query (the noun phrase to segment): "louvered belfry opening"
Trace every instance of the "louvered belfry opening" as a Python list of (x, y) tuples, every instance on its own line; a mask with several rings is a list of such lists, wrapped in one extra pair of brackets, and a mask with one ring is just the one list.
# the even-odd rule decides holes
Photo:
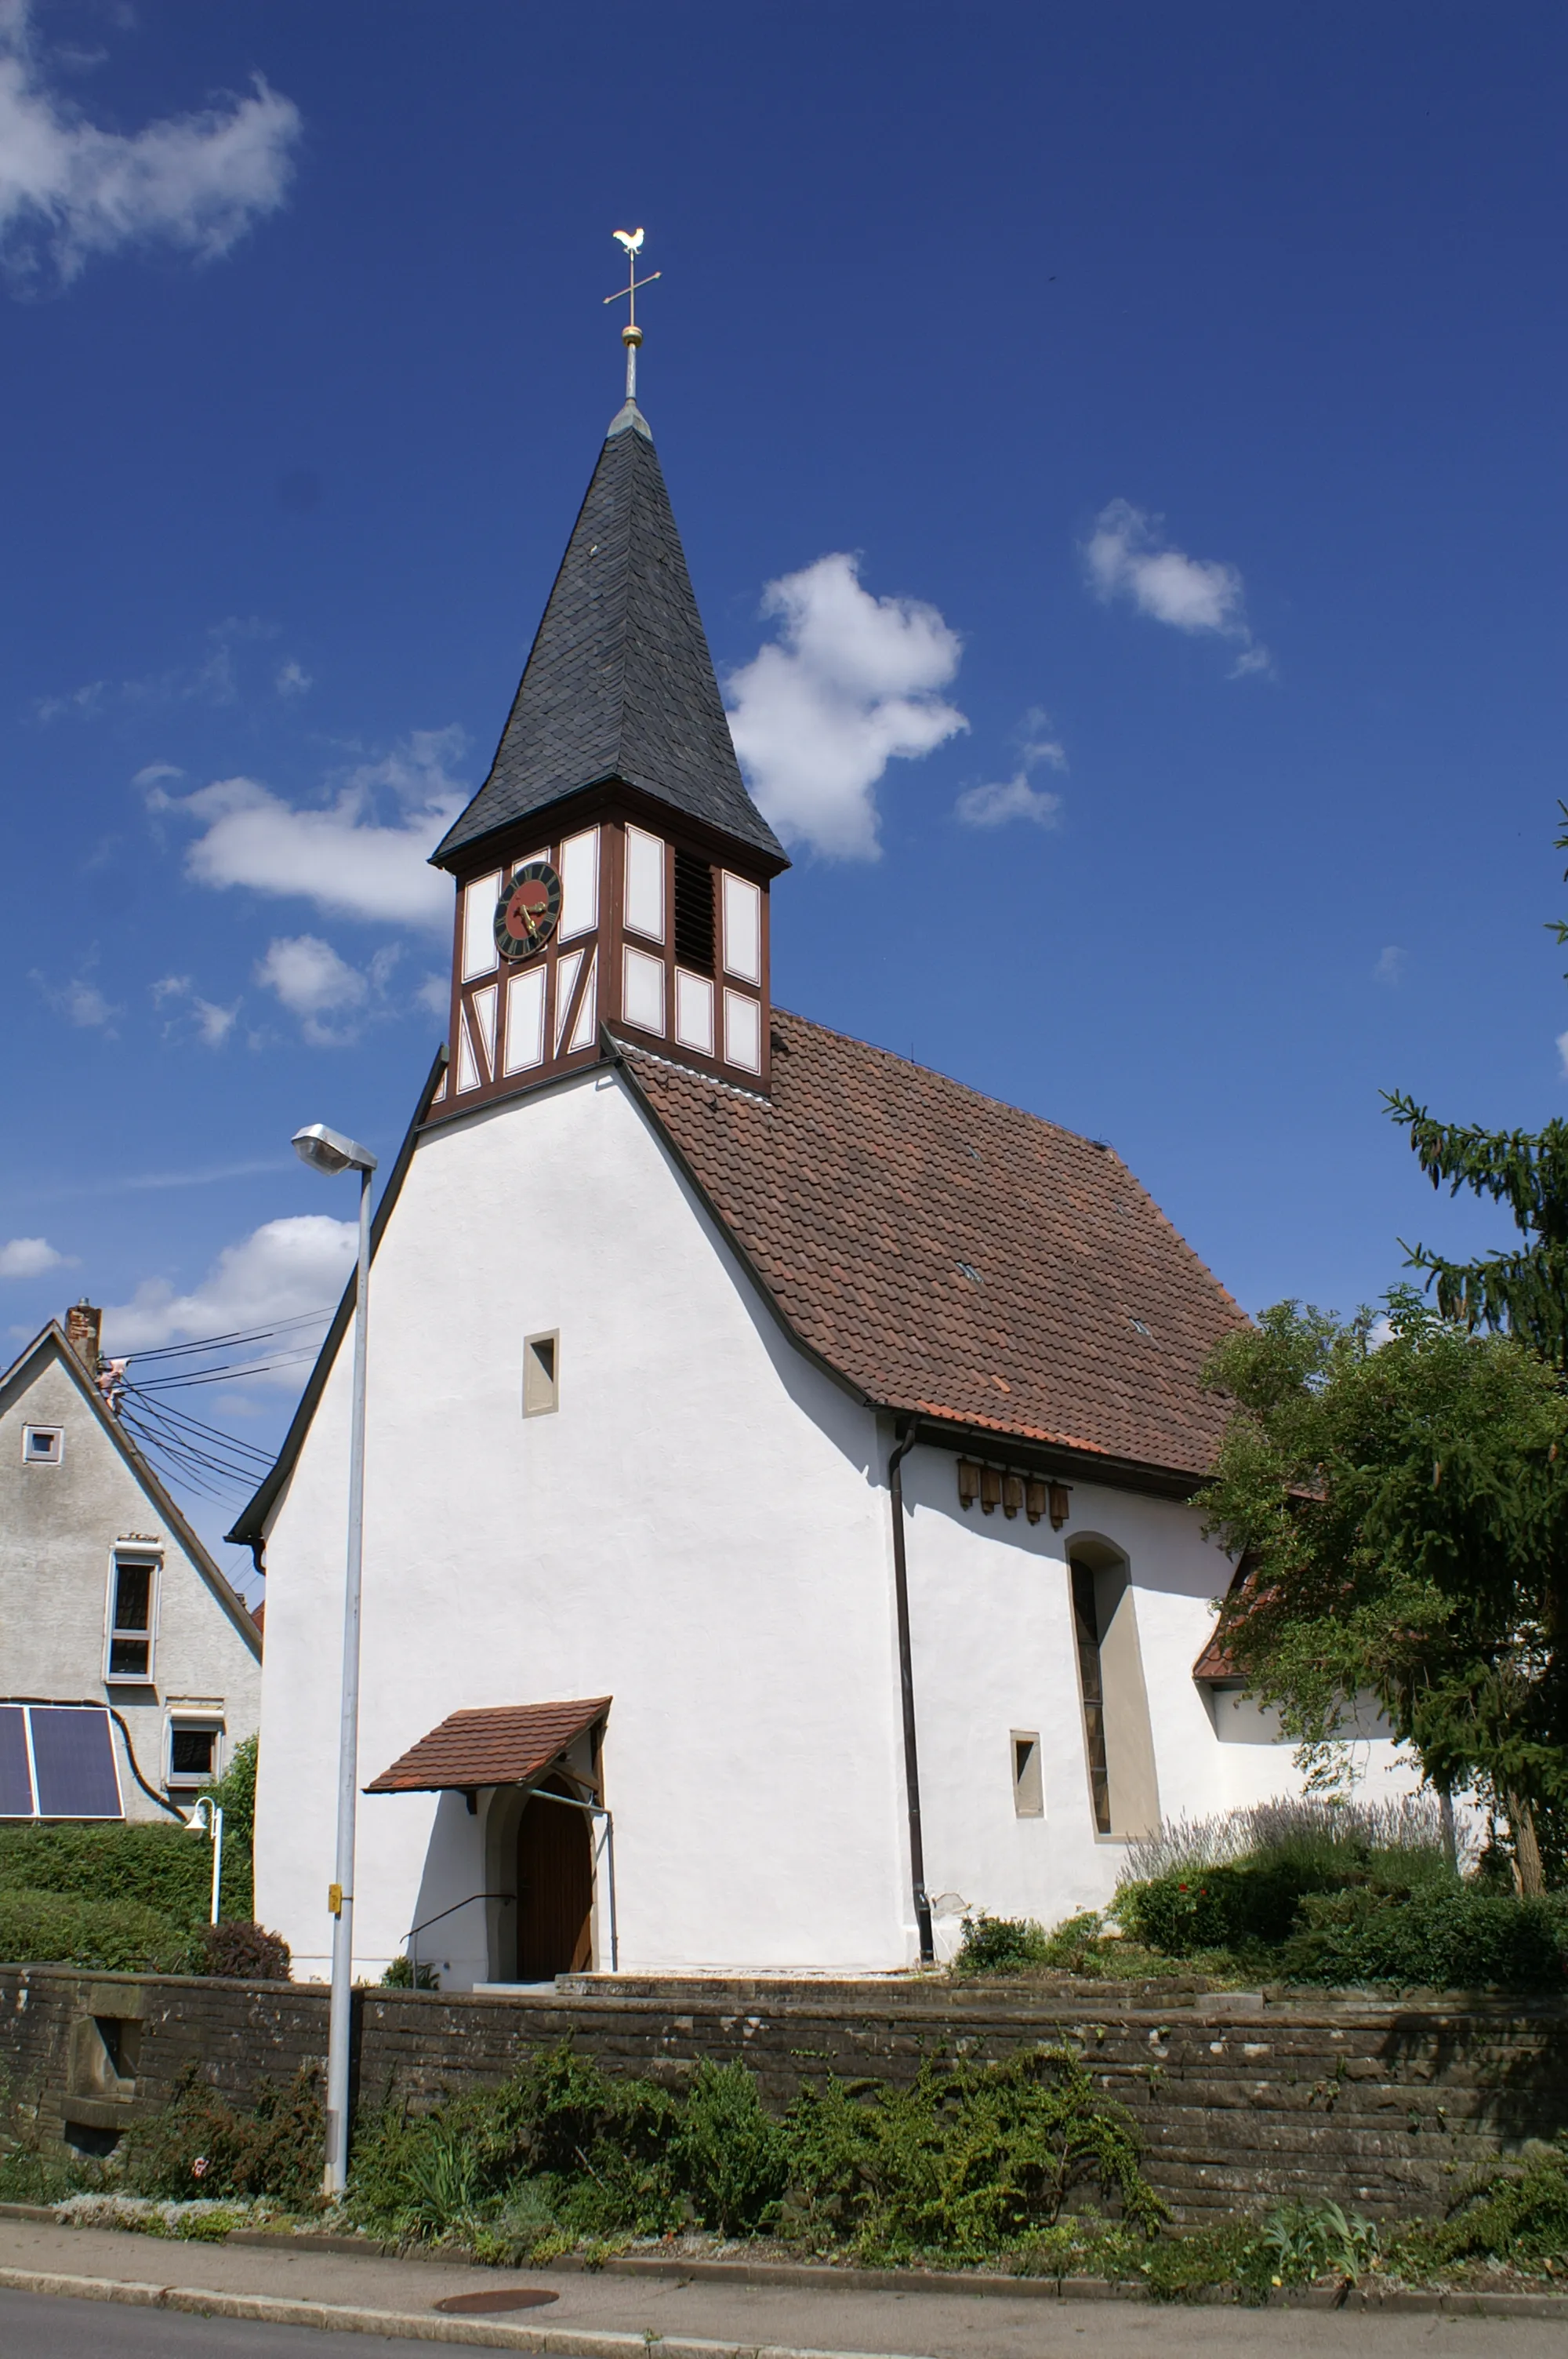
[(675, 853), (675, 951), (677, 964), (696, 973), (712, 975), (715, 964), (715, 899), (713, 870), (708, 862), (678, 846)]

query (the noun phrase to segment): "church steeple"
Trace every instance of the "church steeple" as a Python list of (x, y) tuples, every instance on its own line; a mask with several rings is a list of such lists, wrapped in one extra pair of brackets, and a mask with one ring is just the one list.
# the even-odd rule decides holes
[[(788, 859), (743, 784), (661, 469), (629, 368), (627, 402), (610, 427), (487, 778), (431, 856), (458, 880), (449, 1077), (431, 1113), (438, 1122), (594, 1063), (604, 1052), (604, 1029), (752, 1092), (769, 1089), (768, 886)], [(642, 333), (631, 321), (623, 333), (632, 363)]]
[(742, 782), (665, 482), (646, 420), (630, 400), (611, 424), (560, 568), (489, 776), (432, 855), (437, 864), (449, 867), (483, 840), (586, 788), (617, 780), (756, 850), (780, 868), (787, 864), (782, 847)]

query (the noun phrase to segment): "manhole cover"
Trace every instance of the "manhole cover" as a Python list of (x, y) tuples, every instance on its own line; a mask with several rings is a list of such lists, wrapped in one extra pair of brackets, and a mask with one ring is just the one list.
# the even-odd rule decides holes
[(514, 2287), (508, 2288), (483, 2289), (470, 2293), (448, 2297), (432, 2305), (436, 2310), (448, 2314), (474, 2315), (511, 2311), (554, 2303), (559, 2297), (555, 2291), (528, 2287)]

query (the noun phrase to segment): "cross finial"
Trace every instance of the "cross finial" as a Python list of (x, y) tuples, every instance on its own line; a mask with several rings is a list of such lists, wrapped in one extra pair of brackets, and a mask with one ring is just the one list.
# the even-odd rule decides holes
[(656, 271), (641, 279), (636, 277), (637, 258), (643, 242), (644, 229), (640, 225), (635, 231), (614, 230), (611, 234), (623, 249), (627, 257), (629, 274), (628, 286), (603, 299), (606, 305), (625, 298), (629, 303), (628, 320), (622, 331), (622, 339), (626, 350), (626, 401), (634, 406), (636, 388), (636, 353), (643, 341), (643, 332), (637, 325), (635, 316), (635, 293), (661, 277), (663, 272)]

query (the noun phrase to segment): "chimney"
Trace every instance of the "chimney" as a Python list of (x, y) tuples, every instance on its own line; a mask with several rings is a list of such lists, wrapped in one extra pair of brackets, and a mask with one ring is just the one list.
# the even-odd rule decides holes
[(91, 1377), (96, 1379), (99, 1365), (102, 1318), (102, 1310), (83, 1299), (67, 1310), (66, 1332), (68, 1342), (80, 1358)]

